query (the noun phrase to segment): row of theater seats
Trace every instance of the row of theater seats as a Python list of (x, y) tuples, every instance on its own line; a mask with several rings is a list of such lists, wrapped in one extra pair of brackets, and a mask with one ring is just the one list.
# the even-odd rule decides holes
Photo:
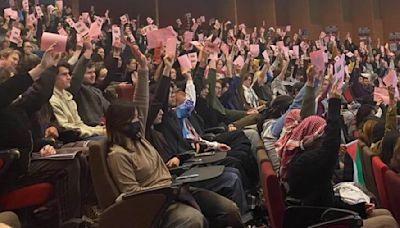
[[(91, 145), (89, 150), (91, 175), (99, 205), (102, 210), (99, 221), (99, 227), (116, 227), (120, 228), (141, 227), (156, 227), (162, 217), (163, 213), (167, 206), (173, 199), (173, 188), (167, 188), (154, 189), (150, 191), (145, 191), (138, 193), (124, 195), (120, 200), (114, 201), (120, 194), (110, 174), (107, 164), (107, 146), (105, 141), (100, 141)], [(333, 227), (339, 224), (345, 227), (360, 227), (362, 223), (361, 218), (355, 213), (348, 211), (331, 208), (300, 207), (285, 207), (283, 194), (277, 177), (273, 170), (261, 141), (258, 150), (258, 162), (260, 166), (260, 176), (264, 194), (265, 206), (267, 209), (271, 226), (275, 228), (284, 227), (305, 227), (309, 225), (318, 225), (315, 227)], [(38, 227), (56, 227), (57, 224), (49, 224), (44, 221), (37, 221), (36, 214), (37, 209), (44, 208), (53, 200), (53, 186), (49, 183), (40, 183), (14, 190), (0, 195), (0, 211), (18, 211), (25, 210), (30, 213), (23, 213), (27, 217), (23, 217), (24, 223), (28, 220), (30, 224), (34, 224)], [(18, 150), (9, 150), (0, 152), (0, 181), (14, 160), (18, 158)], [(53, 218), (49, 216), (46, 218)]]
[(397, 222), (400, 222), (400, 196), (399, 192), (400, 186), (400, 176), (389, 168), (386, 164), (383, 163), (379, 156), (373, 154), (368, 147), (364, 147), (360, 151), (361, 155), (362, 171), (365, 183), (366, 188), (374, 194), (377, 198), (380, 207), (390, 210)]
[[(105, 142), (96, 142), (90, 146), (90, 166), (92, 179), (101, 212), (99, 223), (99, 227), (154, 227), (158, 225), (164, 211), (169, 203), (173, 198), (173, 188), (164, 188), (127, 195), (117, 202), (115, 200), (120, 194), (109, 172), (106, 160), (107, 150)], [(362, 227), (362, 219), (354, 212), (332, 208), (323, 208), (296, 206), (286, 207), (284, 192), (281, 187), (278, 179), (267, 156), (262, 142), (260, 141), (258, 147), (257, 154), (260, 176), (260, 182), (263, 190), (265, 207), (267, 211), (270, 224), (272, 228), (291, 227)], [(0, 211), (26, 211), (21, 219), (39, 227), (55, 227), (60, 224), (49, 224), (39, 219), (52, 218), (49, 216), (37, 216), (38, 212), (43, 215), (43, 209), (49, 210), (54, 213), (49, 206), (54, 199), (53, 194), (54, 186), (49, 183), (38, 183), (0, 194)], [(398, 221), (400, 221), (400, 196), (397, 192), (400, 187), (400, 177), (386, 167), (379, 158), (366, 149), (362, 153), (362, 161), (367, 188), (377, 196), (381, 207), (389, 209)], [(5, 178), (8, 169), (19, 156), (19, 152), (16, 150), (0, 151), (0, 182)], [(131, 100), (133, 96), (133, 86), (124, 86), (117, 87), (118, 98)]]

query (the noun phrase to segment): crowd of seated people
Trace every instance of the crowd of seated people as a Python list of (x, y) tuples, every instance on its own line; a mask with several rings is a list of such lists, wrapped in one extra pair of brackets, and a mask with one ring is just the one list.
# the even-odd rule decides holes
[[(50, 219), (61, 227), (75, 227), (97, 223), (101, 213), (91, 173), (89, 152), (91, 145), (102, 142), (107, 144), (107, 168), (121, 196), (161, 188), (178, 188), (176, 198), (167, 206), (157, 226), (166, 227), (223, 227), (268, 226), (268, 218), (260, 183), (260, 150), (268, 158), (281, 185), (288, 205), (295, 205), (346, 209), (357, 213), (363, 220), (364, 227), (398, 227), (399, 218), (393, 217), (391, 207), (378, 207), (377, 193), (358, 178), (357, 158), (349, 155), (347, 146), (356, 140), (358, 150), (368, 150), (394, 172), (400, 173), (400, 138), (397, 121), (399, 95), (397, 75), (400, 71), (400, 53), (395, 45), (367, 39), (356, 44), (348, 33), (345, 37), (322, 32), (316, 41), (301, 33), (292, 32), (290, 28), (257, 27), (251, 31), (243, 24), (222, 23), (215, 19), (205, 22), (204, 17), (194, 18), (185, 14), (186, 25), (179, 18), (176, 24), (166, 28), (158, 28), (150, 17), (143, 24), (124, 15), (120, 18), (110, 18), (108, 10), (103, 16), (92, 8), (77, 18), (73, 16), (71, 8), (57, 1), (55, 6), (35, 5), (33, 1), (22, 1), (21, 5), (11, 5), (0, 15), (0, 153), (17, 148), (19, 155), (3, 176), (3, 159), (0, 164), (0, 224), (6, 227), (32, 227), (36, 224), (20, 210), (3, 211), (1, 195), (37, 183), (47, 182), (55, 186), (50, 203), (35, 206), (33, 214), (41, 218), (39, 211), (46, 209), (55, 213)], [(219, 176), (181, 185), (176, 169), (196, 167), (193, 161), (202, 161), (197, 157), (219, 154), (226, 154), (204, 167), (223, 166)], [(348, 200), (339, 189), (348, 182), (355, 183), (357, 191)], [(48, 33), (57, 34), (57, 39), (48, 40)]]

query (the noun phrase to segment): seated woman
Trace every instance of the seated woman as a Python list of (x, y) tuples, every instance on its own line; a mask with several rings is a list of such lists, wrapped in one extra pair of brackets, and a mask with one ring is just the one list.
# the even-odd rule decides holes
[[(106, 124), (110, 149), (108, 156), (108, 163), (113, 178), (121, 192), (136, 192), (162, 186), (166, 187), (171, 186), (172, 179), (166, 166), (156, 150), (144, 137), (149, 105), (148, 68), (145, 56), (139, 50), (137, 46), (132, 46), (132, 51), (139, 63), (138, 78), (137, 87), (135, 91), (134, 102), (126, 102), (118, 101), (110, 106), (107, 112), (107, 122)], [(191, 189), (191, 193), (196, 200), (200, 210), (180, 202), (176, 202), (170, 205), (167, 210), (162, 222), (162, 227), (175, 227), (179, 226), (188, 227), (224, 227), (228, 226), (235, 227), (243, 227), (238, 209), (233, 202), (215, 193), (199, 189)]]
[[(340, 98), (341, 91), (335, 83), (331, 90), (329, 102), (326, 128), (322, 130), (313, 129), (299, 125), (302, 130), (299, 137), (303, 139), (300, 144), (300, 149), (296, 151), (288, 166), (288, 171), (287, 175), (288, 185), (288, 196), (301, 201), (301, 204), (307, 206), (332, 207), (342, 208), (352, 210), (358, 213), (364, 220), (363, 227), (397, 227), (397, 224), (391, 215), (387, 210), (374, 210), (374, 205), (369, 203), (361, 203), (353, 205), (346, 204), (338, 197), (334, 195), (333, 188), (331, 181), (337, 163), (340, 146), (340, 125), (338, 123), (340, 116), (341, 103)], [(316, 128), (325, 124), (317, 124)], [(299, 129), (295, 128), (294, 133)]]

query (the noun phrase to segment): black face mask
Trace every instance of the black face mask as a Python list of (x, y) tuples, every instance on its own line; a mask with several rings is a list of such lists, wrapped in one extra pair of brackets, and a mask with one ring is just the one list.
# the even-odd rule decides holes
[(140, 135), (141, 130), (141, 126), (139, 121), (135, 121), (137, 122), (134, 122), (127, 124), (124, 130), (124, 132), (127, 136), (133, 140), (139, 140), (141, 137), (141, 133)]

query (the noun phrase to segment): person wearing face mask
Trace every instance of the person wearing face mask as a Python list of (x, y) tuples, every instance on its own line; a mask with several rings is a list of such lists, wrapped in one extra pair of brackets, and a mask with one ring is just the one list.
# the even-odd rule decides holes
[(368, 202), (364, 202), (353, 204), (348, 203), (339, 196), (334, 193), (332, 182), (332, 177), (337, 163), (340, 146), (340, 125), (338, 124), (340, 116), (341, 103), (340, 98), (341, 92), (336, 82), (331, 88), (328, 110), (327, 121), (319, 117), (313, 116), (308, 118), (317, 118), (314, 120), (310, 120), (309, 124), (305, 125), (305, 120), (293, 130), (291, 138), (286, 145), (286, 149), (294, 150), (290, 158), (286, 157), (284, 161), (288, 161), (287, 178), (288, 188), (287, 196), (305, 206), (330, 207), (342, 208), (356, 212), (364, 219), (363, 223), (363, 227), (398, 227), (397, 223), (391, 215), (389, 211), (382, 209), (375, 210), (375, 205)]
[[(150, 190), (157, 187), (169, 187), (172, 183), (172, 179), (167, 167), (164, 163), (157, 151), (145, 138), (146, 132), (146, 124), (148, 116), (149, 102), (148, 68), (145, 56), (141, 53), (136, 45), (132, 45), (131, 48), (134, 55), (139, 61), (138, 80), (133, 102), (119, 101), (112, 103), (107, 112), (107, 122), (106, 124), (108, 135), (107, 139), (109, 147), (109, 151), (107, 161), (113, 178), (119, 190), (123, 193)], [(238, 209), (233, 202), (215, 193), (200, 189), (196, 189), (190, 188), (189, 191), (196, 201), (190, 205), (176, 201), (167, 208), (162, 220), (162, 227), (175, 227), (179, 226), (186, 227), (224, 227), (243, 227)]]

